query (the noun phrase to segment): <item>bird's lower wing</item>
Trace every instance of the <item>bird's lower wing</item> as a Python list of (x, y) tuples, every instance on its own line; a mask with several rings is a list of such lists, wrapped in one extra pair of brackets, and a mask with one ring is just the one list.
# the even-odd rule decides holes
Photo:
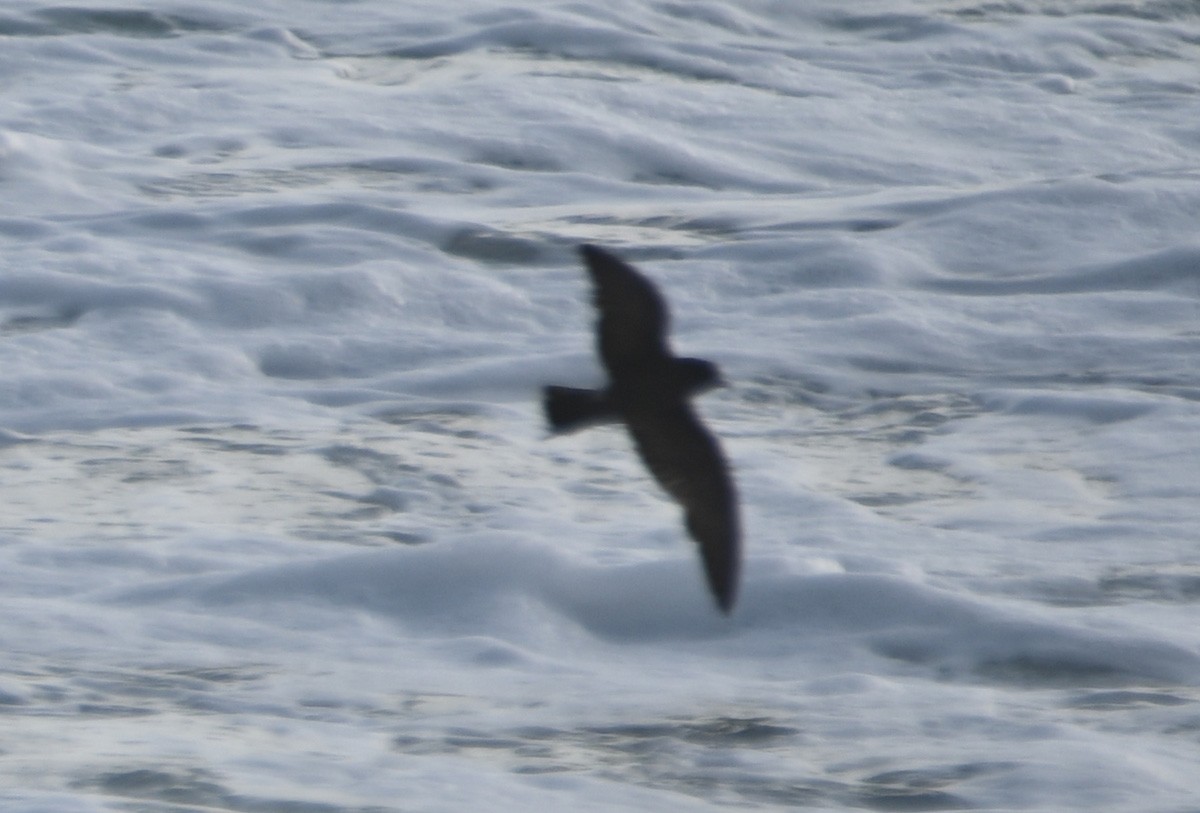
[(721, 609), (729, 613), (735, 600), (740, 567), (740, 534), (736, 492), (727, 463), (716, 440), (685, 402), (670, 408), (625, 417), (639, 454), (660, 485), (683, 507), (688, 532), (699, 545), (709, 585)]

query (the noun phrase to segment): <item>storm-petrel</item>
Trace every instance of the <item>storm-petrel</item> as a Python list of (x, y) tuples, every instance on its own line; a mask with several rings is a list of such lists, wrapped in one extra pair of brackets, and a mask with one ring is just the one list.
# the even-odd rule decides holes
[(594, 286), (593, 302), (598, 311), (597, 349), (610, 381), (602, 391), (549, 385), (544, 388), (544, 409), (553, 432), (570, 432), (596, 423), (624, 422), (643, 461), (660, 485), (683, 507), (687, 530), (699, 546), (709, 586), (722, 612), (730, 613), (735, 599), (740, 563), (740, 538), (736, 492), (724, 457), (716, 439), (706, 430), (690, 406), (689, 397), (722, 384), (717, 366), (706, 360), (673, 356), (667, 341), (669, 316), (666, 303), (654, 285), (635, 269), (602, 248), (586, 244), (579, 247)]

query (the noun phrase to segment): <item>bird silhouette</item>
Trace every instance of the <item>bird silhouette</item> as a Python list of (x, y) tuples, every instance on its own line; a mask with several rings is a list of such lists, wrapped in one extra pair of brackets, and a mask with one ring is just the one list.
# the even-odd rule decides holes
[(656, 480), (683, 508), (685, 528), (699, 546), (708, 584), (720, 610), (729, 614), (735, 602), (740, 566), (740, 536), (736, 490), (720, 446), (692, 409), (688, 398), (723, 383), (716, 365), (706, 360), (674, 356), (667, 341), (669, 315), (665, 301), (654, 285), (634, 268), (602, 248), (585, 244), (579, 248), (594, 287), (593, 302), (598, 312), (597, 351), (609, 378), (607, 387), (597, 390), (550, 385), (544, 388), (543, 404), (552, 432), (566, 433), (599, 423), (624, 422), (644, 463)]

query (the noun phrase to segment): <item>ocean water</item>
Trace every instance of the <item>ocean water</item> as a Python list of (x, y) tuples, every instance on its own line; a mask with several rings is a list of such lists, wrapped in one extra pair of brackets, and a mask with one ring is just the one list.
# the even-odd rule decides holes
[[(486, 810), (1199, 811), (1200, 783), (1200, 6), (1181, 1), (949, 0), (454, 3), (8, 0), (0, 15), (0, 808), (17, 813), (341, 813)], [(719, 362), (730, 384), (696, 404), (732, 459), (743, 502), (746, 560), (739, 604), (729, 618), (715, 610), (676, 509), (654, 486), (617, 427), (549, 439), (536, 400), (543, 383), (597, 384), (589, 296), (575, 244), (608, 245), (654, 278), (671, 302), (675, 349)]]

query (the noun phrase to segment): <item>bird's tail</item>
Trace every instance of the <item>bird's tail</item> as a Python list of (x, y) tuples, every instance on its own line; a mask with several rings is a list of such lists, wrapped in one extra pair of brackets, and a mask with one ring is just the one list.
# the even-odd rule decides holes
[(550, 385), (543, 389), (543, 405), (551, 430), (556, 433), (570, 432), (595, 424), (616, 420), (617, 416), (604, 393), (595, 390), (574, 388)]

